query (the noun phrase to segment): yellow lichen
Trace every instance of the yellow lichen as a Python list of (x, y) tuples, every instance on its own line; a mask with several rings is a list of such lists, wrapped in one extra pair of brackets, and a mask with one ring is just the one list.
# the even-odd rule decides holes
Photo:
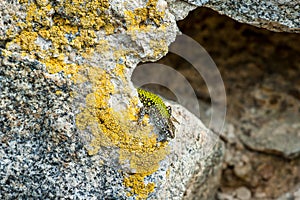
[[(107, 40), (102, 40), (104, 39), (100, 40), (99, 40), (97, 44), (95, 46), (95, 52), (98, 53), (108, 52), (114, 50), (112, 49), (111, 48)], [(118, 58), (117, 56), (116, 58)]]
[(170, 174), (170, 167), (166, 172), (166, 177), (169, 178)]
[(138, 101), (139, 101), (138, 97), (135, 97), (131, 99), (129, 105), (132, 105), (128, 107), (128, 119), (132, 121), (137, 121), (138, 119), (137, 115), (135, 114), (138, 112), (137, 109)]
[(144, 179), (147, 176), (151, 174), (149, 173), (142, 173), (138, 174), (134, 174), (124, 178), (124, 185), (133, 189), (126, 195), (131, 196), (137, 193), (136, 199), (146, 199), (150, 193), (154, 191), (155, 185), (156, 184), (152, 183), (145, 184)]
[(114, 74), (118, 76), (116, 77), (120, 77), (123, 81), (127, 81), (125, 80), (124, 71), (126, 67), (124, 64), (116, 64), (116, 66), (113, 71)]
[[(96, 39), (95, 31), (100, 29), (102, 26), (105, 30), (105, 26), (111, 26), (111, 24), (105, 24), (109, 19), (108, 15), (104, 14), (104, 11), (109, 8), (109, 4), (107, 0), (88, 1), (76, 0), (69, 0), (56, 4), (55, 6), (46, 0), (41, 0), (34, 2), (28, 2), (21, 0), (19, 2), (26, 6), (27, 11), (26, 16), (26, 22), (20, 21), (18, 22), (18, 26), (23, 30), (10, 41), (7, 45), (8, 50), (11, 45), (16, 44), (20, 46), (22, 52), (33, 55), (36, 53), (39, 55), (43, 54), (42, 58), (34, 56), (30, 56), (44, 63), (48, 63), (48, 67), (50, 62), (54, 62), (58, 54), (68, 55), (67, 49), (71, 47), (84, 57), (87, 57), (93, 53), (92, 47), (96, 46), (95, 37)], [(65, 9), (65, 14), (71, 17), (78, 18), (79, 22), (78, 24), (72, 23), (65, 18), (58, 15), (52, 17), (50, 13), (61, 8)], [(48, 50), (41, 50), (37, 43), (37, 37), (39, 36), (51, 43), (51, 48)], [(7, 33), (11, 33), (13, 31), (8, 30)], [(46, 60), (47, 56), (51, 61)], [(64, 69), (66, 73), (70, 74)]]
[(135, 9), (134, 11), (125, 11), (125, 18), (128, 30), (129, 29), (139, 29), (147, 27), (148, 25), (152, 26), (155, 25), (159, 27), (161, 24), (162, 19), (164, 15), (164, 11), (158, 11), (157, 8), (157, 0), (149, 0), (146, 5), (145, 7)]
[[(125, 64), (127, 51), (117, 50), (110, 46), (106, 40), (98, 40), (95, 31), (102, 29), (108, 34), (114, 33), (116, 29), (115, 25), (106, 11), (110, 6), (108, 0), (72, 0), (58, 1), (55, 5), (47, 0), (41, 0), (31, 1), (19, 0), (27, 9), (25, 21), (18, 21), (18, 25), (21, 30), (19, 34), (11, 36), (12, 40), (7, 45), (7, 49), (13, 48), (18, 45), (22, 56), (29, 56), (44, 63), (49, 73), (63, 72), (71, 77), (72, 81), (79, 83), (88, 82), (91, 86), (91, 90), (86, 96), (86, 105), (76, 117), (76, 125), (81, 130), (90, 132), (94, 138), (90, 141), (88, 152), (91, 155), (97, 154), (101, 146), (111, 146), (119, 148), (119, 161), (121, 165), (128, 163), (135, 174), (124, 178), (124, 185), (131, 188), (131, 195), (136, 194), (138, 198), (146, 198), (148, 194), (154, 191), (154, 183), (144, 184), (144, 178), (157, 170), (159, 166), (159, 162), (165, 158), (169, 151), (167, 143), (156, 142), (157, 136), (153, 132), (153, 127), (144, 119), (143, 125), (137, 125), (138, 101), (137, 97), (131, 98), (127, 109), (116, 112), (108, 104), (111, 97), (116, 91), (111, 81), (112, 75), (120, 78), (124, 85), (129, 85), (124, 75), (126, 68)], [(146, 6), (132, 11), (125, 11), (125, 18), (127, 31), (136, 30), (146, 30), (150, 27), (164, 27), (161, 23), (165, 13), (156, 10), (156, 0), (149, 0)], [(88, 60), (95, 52), (100, 53), (112, 51), (117, 64), (110, 70), (105, 71), (103, 66), (96, 67), (92, 66), (80, 65), (71, 59), (66, 62), (71, 51)], [(159, 51), (165, 51), (159, 47), (159, 41), (151, 45)], [(63, 91), (56, 91), (56, 95), (61, 95)], [(62, 9), (65, 16), (59, 16)], [(73, 92), (71, 96), (77, 96), (77, 92)], [(6, 56), (12, 52), (4, 51)], [(11, 29), (7, 33), (15, 34)], [(123, 62), (118, 62), (120, 58)], [(46, 41), (47, 45), (43, 46)]]
[(45, 59), (44, 63), (46, 66), (49, 73), (57, 73), (63, 71), (68, 75), (72, 75), (71, 80), (73, 80), (75, 83), (78, 79), (78, 75), (79, 76), (81, 75), (78, 73), (81, 68), (82, 70), (82, 66), (74, 64), (65, 64), (63, 60), (62, 61), (59, 57), (57, 58), (51, 58)]
[[(96, 68), (89, 68), (89, 79), (93, 85), (93, 92), (86, 97), (86, 107), (77, 116), (77, 126), (83, 130), (89, 128), (91, 131), (94, 137), (90, 144), (92, 148), (87, 152), (91, 155), (97, 154), (101, 146), (113, 146), (119, 148), (119, 160), (120, 164), (125, 164), (129, 162), (131, 168), (136, 174), (129, 179), (128, 182), (133, 181), (133, 177), (144, 177), (156, 171), (159, 167), (159, 162), (163, 160), (169, 152), (169, 149), (167, 143), (161, 143), (156, 141), (157, 137), (153, 132), (151, 126), (140, 127), (136, 125), (137, 103), (137, 99), (132, 99), (129, 106), (126, 110), (120, 112), (116, 112), (108, 106), (108, 102), (110, 95), (114, 93), (114, 89), (112, 84), (110, 81), (110, 75), (103, 70)], [(143, 198), (154, 190), (154, 183), (144, 187), (140, 178), (139, 181), (131, 185), (125, 184), (127, 186), (132, 188), (132, 192)]]
[(156, 58), (159, 55), (163, 54), (161, 53), (166, 54), (168, 51), (168, 46), (164, 40), (154, 40), (150, 41), (150, 46), (153, 50), (154, 52), (153, 54)]
[(12, 41), (8, 43), (8, 46), (12, 44), (16, 44), (20, 46), (22, 48), (20, 49), (25, 49), (30, 52), (36, 51), (40, 50), (39, 45), (38, 47), (35, 43), (38, 36), (39, 35), (35, 32), (31, 32), (24, 30)]

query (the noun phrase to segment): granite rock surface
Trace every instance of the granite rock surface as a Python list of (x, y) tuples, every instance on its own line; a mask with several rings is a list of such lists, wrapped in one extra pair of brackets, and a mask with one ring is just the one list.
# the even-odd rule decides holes
[[(202, 195), (206, 198), (213, 198), (220, 174), (220, 165), (223, 153), (222, 145), (216, 136), (202, 124), (200, 120), (179, 105), (170, 102), (174, 115), (180, 122), (176, 127), (176, 139), (165, 143), (157, 143), (154, 125), (145, 120), (141, 126), (137, 122), (137, 117), (141, 104), (138, 99), (136, 91), (130, 79), (134, 69), (139, 62), (154, 61), (166, 54), (169, 46), (179, 32), (176, 23), (176, 18), (169, 10), (166, 1), (132, 1), (128, 3), (121, 1), (70, 1), (38, 1), (34, 2), (16, 1), (1, 1), (0, 38), (1, 55), (0, 81), (1, 109), (0, 123), (1, 155), (0, 198), (53, 198), (108, 199), (163, 199), (167, 196), (173, 199), (190, 198), (196, 195)], [(188, 14), (188, 9), (180, 14), (181, 18)]]

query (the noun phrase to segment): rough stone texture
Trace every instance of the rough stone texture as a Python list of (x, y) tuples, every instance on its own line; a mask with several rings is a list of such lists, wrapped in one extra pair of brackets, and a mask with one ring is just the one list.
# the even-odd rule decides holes
[[(228, 106), (228, 116), (235, 116), (240, 120), (235, 120), (235, 126), (238, 126), (241, 133), (237, 136), (242, 138), (246, 145), (255, 150), (282, 155), (288, 158), (296, 157), (300, 154), (299, 147), (299, 127), (298, 123), (299, 113), (299, 56), (297, 56), (300, 51), (298, 44), (299, 42), (299, 34), (288, 34), (280, 33), (272, 34), (272, 32), (259, 29), (243, 24), (238, 23), (225, 16), (221, 17), (209, 9), (201, 8), (192, 12), (187, 20), (192, 20), (188, 22), (179, 22), (180, 28), (203, 45), (210, 52), (221, 72), (227, 90)], [(160, 62), (172, 66), (185, 75), (190, 81), (198, 96), (203, 102), (207, 102), (209, 98), (208, 92), (204, 82), (190, 66), (177, 57), (162, 59)], [(203, 115), (202, 121), (207, 122), (205, 115)], [(266, 77), (266, 72), (271, 75)], [(179, 66), (173, 63), (181, 63)], [(262, 43), (269, 40), (269, 43)], [(249, 42), (249, 46), (244, 44)], [(232, 50), (228, 52), (228, 48)], [(272, 133), (272, 137), (268, 136)]]
[[(1, 59), (0, 83), (1, 87), (1, 116), (0, 120), (1, 126), (0, 132), (1, 146), (1, 163), (0, 197), (5, 199), (18, 197), (31, 198), (38, 198), (42, 196), (46, 198), (60, 197), (81, 198), (108, 198), (127, 199), (122, 183), (123, 179), (122, 174), (107, 165), (99, 165), (98, 155), (93, 157), (88, 156), (74, 125), (74, 115), (72, 109), (72, 99), (64, 93), (55, 93), (62, 90), (71, 90), (70, 80), (63, 78), (62, 74), (52, 75), (47, 73), (44, 67), (40, 63), (21, 58), (16, 54), (12, 57)], [(223, 149), (221, 143), (215, 143), (216, 139), (195, 116), (179, 105), (172, 105), (175, 118), (182, 123), (187, 123), (186, 127), (178, 125), (177, 138), (171, 142), (172, 150), (168, 161), (173, 163), (169, 175), (159, 190), (148, 198), (153, 199), (165, 199), (166, 196), (173, 199), (180, 199), (184, 196), (189, 199), (193, 197), (197, 199), (200, 195), (206, 199), (212, 199), (220, 176), (220, 166)], [(146, 181), (157, 181), (165, 176), (163, 169), (150, 177)]]
[(238, 199), (243, 200), (247, 200), (251, 199), (251, 192), (245, 187), (241, 187), (236, 190), (236, 195)]
[(241, 1), (229, 0), (215, 0), (211, 1), (193, 0), (185, 0), (194, 5), (201, 6), (205, 6), (213, 9), (217, 11), (221, 14), (224, 14), (240, 22), (247, 23), (256, 26), (266, 28), (270, 30), (277, 31), (296, 32), (300, 33), (300, 16), (299, 12), (300, 8), (300, 3), (296, 0), (289, 1), (291, 0), (284, 1), (286, 0), (261, 1), (253, 0)]
[[(53, 197), (74, 198), (133, 199), (137, 197), (157, 199), (171, 198), (202, 199), (213, 198), (219, 175), (220, 162), (223, 150), (222, 146), (198, 120), (183, 108), (173, 104), (174, 115), (180, 119), (176, 140), (170, 142), (171, 154), (160, 160), (158, 169), (150, 174), (142, 174), (142, 180), (131, 175), (144, 169), (132, 167), (130, 158), (134, 153), (120, 160), (120, 149), (124, 151), (130, 149), (132, 143), (122, 140), (128, 136), (118, 138), (113, 134), (127, 127), (131, 133), (136, 125), (134, 116), (140, 105), (139, 101), (132, 104), (136, 93), (130, 79), (133, 70), (139, 62), (154, 61), (162, 57), (178, 32), (175, 20), (183, 19), (197, 5), (210, 7), (237, 20), (273, 30), (299, 32), (299, 4), (295, 1), (261, 2), (209, 1), (189, 1), (193, 6), (181, 1), (169, 0), (169, 5), (163, 0), (146, 2), (140, 1), (87, 1), (85, 6), (75, 3), (71, 5), (66, 1), (33, 1), (30, 6), (7, 0), (0, 2), (0, 47), (4, 49), (1, 53), (1, 116), (0, 120), (1, 154), (0, 198), (42, 198)], [(297, 160), (281, 171), (276, 171), (272, 164), (274, 160), (280, 169), (284, 160), (261, 156), (262, 164), (251, 160), (256, 154), (240, 155), (244, 145), (232, 133), (242, 131), (245, 137), (249, 137), (249, 131), (243, 131), (250, 126), (241, 126), (235, 124), (237, 128), (231, 128), (223, 137), (239, 151), (227, 153), (228, 170), (223, 173), (233, 173), (238, 179), (227, 180), (231, 184), (239, 186), (246, 185), (256, 189), (260, 179), (270, 184), (254, 191), (254, 197), (262, 198), (278, 196), (279, 191), (272, 192), (272, 185), (279, 181), (278, 177), (285, 175), (284, 184), (292, 186), (299, 174), (299, 164)], [(251, 111), (266, 105), (272, 109), (259, 110), (262, 114), (266, 111), (269, 117), (277, 117), (278, 122), (284, 122), (280, 127), (272, 122), (265, 124), (264, 130), (283, 128), (275, 136), (280, 139), (292, 122), (291, 131), (298, 130), (297, 122), (291, 121), (283, 114), (279, 117), (276, 112), (285, 107), (283, 100), (273, 113), (273, 101), (260, 96), (264, 92), (259, 84), (251, 88), (254, 102), (234, 101), (234, 99), (247, 99), (248, 95), (235, 95), (229, 107), (232, 113), (241, 111), (240, 107), (256, 107), (245, 112), (244, 121), (258, 120)], [(294, 143), (299, 137), (290, 133), (287, 140), (293, 143), (287, 148), (276, 142), (256, 143), (267, 133), (263, 131), (250, 142), (244, 141), (249, 147), (266, 152), (275, 152), (290, 158), (299, 155), (298, 143)], [(263, 76), (264, 68), (257, 67), (249, 57), (240, 58), (246, 64), (224, 77), (228, 80), (236, 80), (236, 73), (245, 85), (237, 85), (238, 91), (248, 90), (251, 83), (256, 82), (245, 72), (247, 68), (254, 77), (259, 79)], [(118, 112), (128, 111), (130, 115), (120, 128), (111, 113), (106, 111), (108, 106)], [(292, 102), (296, 105), (299, 99), (298, 84), (288, 84), (289, 92), (288, 102)], [(239, 44), (244, 44), (230, 31), (225, 43), (241, 52)], [(251, 50), (267, 57), (271, 51), (263, 46), (249, 45)], [(299, 76), (292, 73), (298, 70), (300, 65), (296, 65), (285, 71), (290, 80), (299, 80)], [(297, 38), (286, 45), (284, 37), (279, 37), (284, 45), (297, 49)], [(200, 30), (212, 37), (210, 29), (218, 25), (213, 22), (206, 27)], [(280, 55), (272, 54), (275, 64), (280, 58), (284, 59), (289, 55), (282, 51)], [(203, 87), (199, 87), (197, 91), (207, 102), (208, 96)], [(225, 59), (230, 66), (238, 56), (227, 55)], [(132, 191), (142, 185), (150, 186), (148, 191)], [(291, 106), (291, 110), (285, 109), (288, 115), (292, 112), (297, 118), (296, 106)], [(101, 135), (107, 132), (112, 133), (109, 141)], [(287, 60), (289, 65), (300, 62)], [(284, 87), (275, 93), (285, 93)], [(248, 35), (252, 30), (247, 29), (243, 34)], [(123, 150), (118, 143), (127, 144)], [(264, 58), (258, 63), (264, 67)], [(257, 130), (252, 125), (250, 133)], [(219, 48), (226, 45), (210, 45)], [(13, 52), (19, 52), (21, 56), (16, 56)], [(126, 192), (132, 192), (130, 198)]]
[[(176, 119), (180, 122), (187, 121), (185, 122), (198, 121), (198, 123), (190, 123), (186, 126), (177, 125), (178, 133), (175, 139), (171, 143), (172, 149), (169, 158), (172, 168), (163, 189), (159, 191), (157, 196), (153, 196), (153, 199), (214, 199), (215, 193), (219, 182), (220, 176), (221, 161), (222, 161), (224, 148), (222, 142), (218, 140), (217, 136), (212, 133), (207, 129), (204, 126), (199, 120), (199, 119), (181, 106), (174, 104), (168, 104), (172, 106), (172, 110)], [(199, 147), (203, 151), (198, 151)]]
[[(192, 199), (196, 200), (199, 199), (203, 199), (214, 200), (216, 195), (216, 192), (218, 188), (219, 184), (218, 185), (221, 175), (221, 171), (220, 169), (222, 165), (222, 162), (220, 162), (223, 158), (223, 150), (224, 148), (223, 143), (219, 143), (215, 145), (216, 152), (214, 149), (214, 154), (212, 154), (206, 159), (202, 161), (201, 169), (198, 173), (193, 175), (191, 180), (188, 185), (187, 189), (183, 198), (184, 199), (189, 200), (187, 199)], [(209, 175), (207, 176), (209, 177), (202, 176), (205, 174)]]
[(281, 200), (296, 199), (294, 200), (300, 199), (300, 187), (299, 185), (293, 189), (289, 192), (284, 194), (277, 198), (277, 200)]
[[(61, 74), (52, 75), (46, 72), (45, 67), (38, 62), (22, 58), (15, 53), (14, 56), (6, 58), (1, 56), (0, 63), (0, 147), (0, 198), (3, 199), (31, 198), (35, 199), (44, 198), (78, 198), (89, 199), (97, 197), (103, 199), (111, 198), (126, 199), (121, 173), (108, 166), (99, 165), (97, 159), (88, 156), (79, 136), (75, 128), (71, 96), (66, 92), (71, 90), (71, 81), (67, 79)], [(55, 93), (58, 91), (64, 91), (60, 93)]]
[[(217, 195), (218, 199), (236, 199), (236, 188), (245, 187), (251, 191), (251, 199), (275, 199), (281, 196), (291, 197), (297, 189), (300, 178), (300, 161), (299, 156), (286, 159), (284, 152), (288, 153), (292, 148), (283, 142), (292, 141), (300, 128), (287, 125), (295, 122), (299, 117), (292, 119), (299, 114), (299, 87), (300, 57), (299, 34), (291, 33), (278, 33), (240, 23), (224, 15), (220, 15), (216, 12), (207, 8), (198, 8), (189, 14), (187, 18), (177, 23), (180, 30), (196, 40), (209, 52), (219, 69), (225, 84), (227, 97), (227, 112), (225, 129), (221, 136), (226, 143), (226, 149), (222, 175), (222, 182)], [(209, 103), (209, 95), (205, 87), (205, 83), (187, 62), (180, 58), (168, 55), (159, 62), (174, 68), (186, 76), (195, 90), (200, 102), (202, 113), (208, 113)], [(282, 133), (286, 133), (282, 142), (276, 141), (283, 151), (279, 154), (269, 149), (266, 143), (259, 147), (250, 149), (240, 139), (242, 134), (249, 135), (249, 130), (253, 136), (262, 129), (259, 127), (270, 127), (274, 122), (278, 122), (277, 126), (282, 126), (286, 128)], [(211, 115), (200, 115), (201, 120), (206, 124)], [(272, 132), (268, 131), (264, 135), (269, 134), (272, 142)], [(253, 121), (261, 125), (256, 127)], [(265, 114), (269, 118), (262, 118)], [(291, 135), (289, 130), (294, 130)], [(292, 142), (298, 143), (298, 139)], [(287, 113), (293, 114), (288, 117)], [(264, 148), (263, 153), (259, 150)]]
[(67, 80), (62, 73), (53, 75), (46, 73), (45, 67), (36, 61), (23, 60), (22, 61), (18, 55), (6, 58), (1, 57), (0, 85), (1, 87), (0, 100), (1, 98), (0, 111), (1, 120), (0, 125), (0, 132), (6, 134), (7, 139), (13, 134), (18, 133), (21, 135), (38, 134), (42, 132), (42, 134), (46, 134), (45, 127), (52, 132), (61, 132), (61, 137), (66, 136), (71, 137), (74, 130), (74, 115), (71, 108), (71, 97), (69, 96), (71, 81)]
[(167, 0), (169, 7), (170, 12), (175, 16), (176, 21), (184, 19), (187, 15), (188, 15), (189, 11), (193, 10), (198, 6), (190, 4), (184, 1), (178, 0)]
[[(156, 132), (148, 122), (138, 126), (136, 117), (140, 106), (135, 89), (130, 80), (133, 71), (138, 62), (154, 61), (166, 54), (168, 46), (174, 41), (178, 31), (174, 15), (170, 14), (166, 1), (84, 1), (84, 5), (76, 1), (33, 1), (21, 3), (7, 0), (1, 1), (0, 38), (1, 56), (0, 79), (1, 110), (0, 123), (1, 154), (0, 165), (0, 198), (37, 198), (122, 199), (165, 199), (167, 195), (170, 199), (195, 198), (200, 195), (204, 198), (213, 198), (219, 179), (223, 148), (218, 138), (202, 125), (201, 121), (180, 106), (172, 104), (175, 116), (180, 122), (177, 128), (176, 139), (167, 143), (157, 143), (155, 136)], [(177, 19), (184, 17), (192, 6), (178, 14)]]
[[(26, 13), (20, 9), (20, 4), (16, 2), (18, 1), (11, 1), (8, 5), (7, 1), (1, 1), (0, 4), (0, 11), (1, 15), (0, 20), (0, 39), (1, 43), (0, 44), (1, 46), (4, 45), (4, 41), (10, 39), (8, 38), (12, 38), (16, 33), (20, 31), (20, 28), (17, 26), (18, 20), (14, 20), (12, 16), (16, 16), (16, 19), (23, 20), (21, 19), (25, 19)], [(10, 34), (6, 34), (6, 33), (9, 29), (11, 32)]]
[(289, 86), (286, 84), (281, 84), (285, 82), (282, 77), (274, 77), (270, 76), (264, 83), (254, 86), (254, 90), (250, 91), (250, 96), (254, 101), (256, 105), (255, 107), (250, 107), (245, 109), (245, 113), (241, 120), (241, 127), (244, 131), (239, 136), (244, 144), (250, 148), (259, 151), (281, 155), (287, 158), (294, 158), (300, 155), (300, 112), (299, 114), (300, 109), (299, 100), (294, 95), (287, 95), (285, 91)]

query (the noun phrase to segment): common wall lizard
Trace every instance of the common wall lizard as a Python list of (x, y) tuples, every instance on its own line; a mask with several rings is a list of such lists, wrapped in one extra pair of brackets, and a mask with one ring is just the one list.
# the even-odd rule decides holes
[(167, 141), (167, 138), (172, 138), (172, 140), (175, 136), (175, 127), (173, 123), (173, 121), (178, 122), (173, 116), (172, 118), (171, 108), (170, 106), (166, 106), (162, 99), (160, 97), (153, 93), (143, 89), (139, 88), (137, 90), (139, 98), (143, 106), (140, 110), (138, 120), (139, 124), (141, 122), (145, 114), (149, 115), (150, 122), (152, 122), (155, 126), (158, 129), (159, 133), (157, 140), (162, 142)]

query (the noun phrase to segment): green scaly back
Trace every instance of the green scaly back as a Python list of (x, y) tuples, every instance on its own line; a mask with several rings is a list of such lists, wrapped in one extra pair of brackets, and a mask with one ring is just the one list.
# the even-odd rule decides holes
[(170, 118), (171, 116), (167, 108), (167, 107), (163, 101), (159, 96), (155, 94), (140, 88), (137, 89), (137, 90), (139, 98), (145, 108), (146, 107), (150, 108), (153, 106), (157, 108), (162, 116), (166, 118)]

